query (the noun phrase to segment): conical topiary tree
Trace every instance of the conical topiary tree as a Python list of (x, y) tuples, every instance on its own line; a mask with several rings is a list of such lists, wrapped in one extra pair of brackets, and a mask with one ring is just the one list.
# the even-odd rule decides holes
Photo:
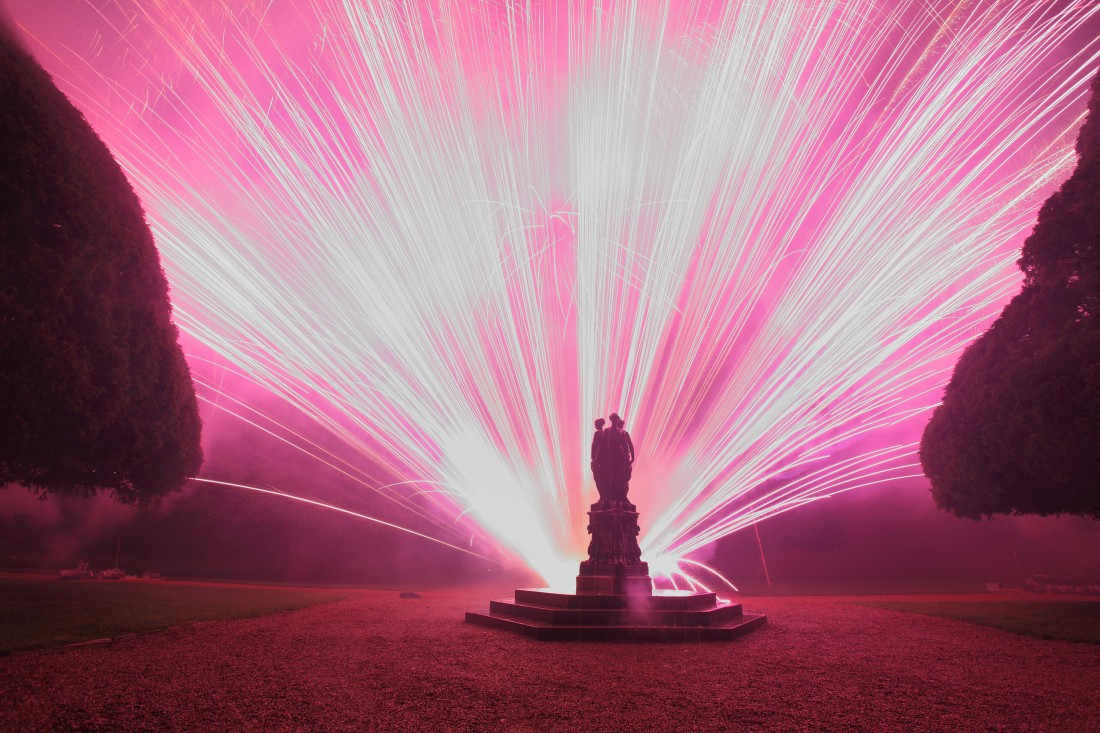
[(9, 31), (0, 26), (0, 484), (17, 483), (41, 491), (110, 491), (119, 501), (141, 504), (179, 488), (201, 465), (200, 424), (193, 385), (171, 316), (167, 285), (141, 205), (117, 162), (83, 117)]
[(937, 505), (961, 516), (976, 518), (999, 513), (1076, 514), (1100, 518), (1100, 75), (1094, 80), (1088, 118), (1077, 139), (1078, 164), (1073, 174), (1042, 206), (1035, 229), (1025, 243), (1019, 264), (1025, 276), (1022, 292), (1012, 299), (994, 325), (964, 352), (947, 387), (942, 405), (935, 410), (921, 442), (921, 461)]

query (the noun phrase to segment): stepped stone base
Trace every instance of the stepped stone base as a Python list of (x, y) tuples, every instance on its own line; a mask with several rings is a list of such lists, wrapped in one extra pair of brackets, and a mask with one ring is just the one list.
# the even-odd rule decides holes
[(765, 615), (743, 613), (740, 604), (718, 600), (714, 592), (654, 591), (647, 563), (642, 562), (637, 538), (639, 534), (638, 511), (625, 497), (615, 500), (602, 500), (590, 506), (588, 531), (592, 535), (587, 559), (580, 563), (575, 595), (548, 589), (516, 589), (514, 599), (492, 600), (488, 612), (467, 612), (465, 619), (469, 623), (515, 631), (543, 640), (584, 641), (671, 641), (675, 642), (731, 640), (762, 626), (766, 621)]
[(766, 621), (765, 615), (742, 613), (741, 604), (718, 600), (714, 592), (697, 593), (685, 591), (653, 591), (637, 593), (608, 593), (594, 592), (570, 594), (544, 589), (517, 589), (514, 599), (491, 600), (488, 612), (466, 612), (466, 622), (515, 631), (543, 640), (584, 641), (662, 641), (683, 642), (731, 640), (762, 626)]

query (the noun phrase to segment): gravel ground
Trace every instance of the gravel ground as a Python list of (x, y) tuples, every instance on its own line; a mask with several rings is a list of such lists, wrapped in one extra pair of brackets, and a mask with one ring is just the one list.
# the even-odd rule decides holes
[(768, 626), (732, 643), (686, 644), (549, 643), (463, 623), (463, 611), (486, 607), (488, 598), (508, 595), (506, 588), (423, 592), (421, 599), (400, 599), (396, 591), (358, 591), (340, 602), (256, 619), (195, 624), (103, 643), (0, 658), (0, 731), (98, 730), (621, 731), (738, 730), (761, 731), (1100, 731), (1100, 646), (1041, 640), (959, 622), (846, 604), (843, 597), (742, 598), (746, 610), (768, 613)]

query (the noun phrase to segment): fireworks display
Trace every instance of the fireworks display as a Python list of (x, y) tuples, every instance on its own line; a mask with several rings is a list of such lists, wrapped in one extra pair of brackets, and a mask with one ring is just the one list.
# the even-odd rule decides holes
[(223, 393), (196, 356), (192, 362), (202, 397), (280, 437), (432, 524), (432, 538), (466, 548), (475, 534), (555, 583), (572, 576), (584, 546), (585, 510), (596, 497), (586, 462), (592, 419), (618, 411), (639, 449), (630, 496), (642, 513), (644, 557), (668, 572), (687, 554), (762, 519), (836, 493), (919, 475), (914, 442), (959, 353), (1018, 286), (1017, 249), (1043, 196), (1074, 163), (1072, 143), (1100, 52), (1096, 29), (1100, 5), (1067, 2), (931, 3), (846, 0), (688, 3), (442, 2), (434, 3), (157, 0), (96, 7), (102, 26), (82, 47), (34, 48), (118, 156), (146, 206), (171, 285), (177, 324), (230, 367), (339, 437), (355, 459), (329, 452), (261, 415), (241, 397)]

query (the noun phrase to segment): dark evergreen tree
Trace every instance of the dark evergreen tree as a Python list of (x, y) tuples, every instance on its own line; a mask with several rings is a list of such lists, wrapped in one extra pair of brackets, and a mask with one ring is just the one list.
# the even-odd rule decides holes
[(1042, 206), (1035, 229), (1025, 243), (1019, 264), (1025, 275), (1022, 291), (1007, 305), (997, 322), (964, 352), (947, 387), (942, 405), (934, 413), (921, 442), (921, 461), (937, 505), (961, 516), (976, 518), (999, 513), (1074, 514), (1100, 518), (1100, 167), (1100, 75), (1094, 80), (1088, 118), (1077, 139), (1078, 164), (1072, 176)]
[(38, 63), (0, 26), (0, 486), (13, 482), (41, 491), (111, 491), (120, 502), (144, 504), (179, 488), (201, 465), (200, 424), (193, 385), (170, 314), (167, 284), (140, 202), (106, 146)]

